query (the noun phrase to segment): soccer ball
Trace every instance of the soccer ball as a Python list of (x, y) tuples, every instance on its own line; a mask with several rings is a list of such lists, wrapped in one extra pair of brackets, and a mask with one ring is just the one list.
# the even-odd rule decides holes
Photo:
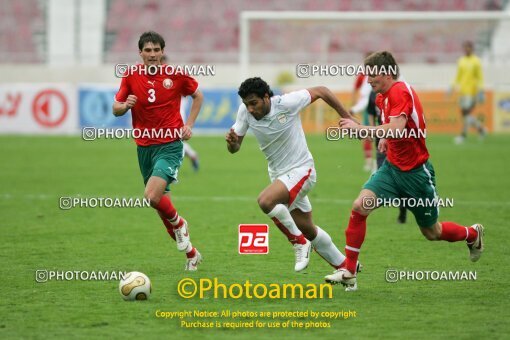
[(147, 300), (150, 295), (152, 290), (151, 283), (148, 277), (144, 274), (140, 272), (128, 272), (120, 282), (119, 287), (119, 291), (124, 300), (128, 301), (141, 300)]

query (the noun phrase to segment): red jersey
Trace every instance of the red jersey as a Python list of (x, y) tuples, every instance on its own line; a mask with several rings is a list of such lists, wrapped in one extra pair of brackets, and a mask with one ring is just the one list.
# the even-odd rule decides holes
[(387, 160), (398, 168), (403, 171), (408, 171), (422, 165), (428, 160), (429, 156), (424, 137), (426, 129), (422, 106), (416, 93), (407, 83), (399, 81), (394, 83), (390, 89), (384, 94), (378, 94), (376, 100), (376, 105), (380, 109), (382, 124), (388, 124), (391, 117), (397, 117), (404, 113), (408, 119), (405, 128), (407, 135), (413, 137), (407, 138), (387, 138)]
[[(193, 78), (189, 76), (181, 74), (166, 74), (163, 72), (153, 75), (145, 73), (132, 72), (122, 79), (120, 88), (115, 97), (116, 102), (125, 102), (129, 94), (135, 95), (137, 98), (136, 104), (131, 108), (133, 129), (138, 129), (143, 131), (156, 130), (176, 131), (184, 126), (180, 111), (181, 97), (190, 95), (196, 92), (198, 85), (197, 81)], [(180, 138), (177, 133), (155, 134), (147, 134), (143, 135), (139, 138), (135, 138), (136, 145), (145, 146), (156, 144), (161, 144), (171, 142)]]

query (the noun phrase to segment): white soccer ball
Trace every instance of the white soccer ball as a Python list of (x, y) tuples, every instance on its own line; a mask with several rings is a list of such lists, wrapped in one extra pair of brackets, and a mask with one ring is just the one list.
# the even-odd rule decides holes
[(130, 301), (139, 300), (147, 300), (150, 295), (152, 290), (151, 283), (148, 277), (144, 274), (140, 272), (128, 272), (120, 282), (119, 287), (119, 291), (124, 300)]

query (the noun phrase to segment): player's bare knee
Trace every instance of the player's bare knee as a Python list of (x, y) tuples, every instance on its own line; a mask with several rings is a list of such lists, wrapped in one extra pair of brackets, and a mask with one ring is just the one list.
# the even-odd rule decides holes
[(432, 241), (436, 241), (440, 240), (441, 233), (440, 229), (438, 230), (435, 225), (428, 228), (421, 228), (422, 233), (427, 240)]
[(149, 200), (152, 207), (154, 207), (158, 206), (162, 196), (162, 194), (157, 192), (154, 190), (150, 190), (146, 189), (144, 193), (144, 197)]
[(267, 214), (268, 213), (272, 211), (276, 205), (276, 201), (275, 203), (274, 200), (269, 197), (265, 195), (261, 194), (258, 198), (257, 201), (259, 206), (263, 212)]
[(363, 215), (367, 215), (372, 211), (364, 208), (363, 201), (361, 198), (357, 198), (353, 203), (352, 208), (352, 210), (357, 212)]

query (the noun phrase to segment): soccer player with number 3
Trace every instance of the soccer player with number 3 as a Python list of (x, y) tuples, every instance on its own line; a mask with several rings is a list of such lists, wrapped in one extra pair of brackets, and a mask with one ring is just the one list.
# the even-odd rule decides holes
[[(186, 253), (187, 260), (184, 270), (195, 271), (202, 258), (201, 254), (191, 245), (188, 228), (187, 221), (178, 214), (170, 198), (170, 184), (177, 181), (178, 171), (183, 161), (183, 140), (191, 139), (193, 126), (201, 107), (203, 96), (199, 90), (197, 81), (188, 75), (180, 74), (166, 74), (161, 66), (161, 60), (164, 52), (165, 42), (161, 35), (153, 31), (143, 33), (140, 37), (138, 44), (140, 57), (143, 61), (143, 65), (139, 65), (139, 69), (158, 70), (157, 72), (128, 72), (123, 79), (113, 105), (113, 115), (121, 116), (131, 109), (133, 128), (144, 132), (141, 138), (136, 138), (138, 159), (145, 186), (144, 196), (150, 200), (152, 207), (156, 209), (166, 228), (169, 235), (176, 241), (178, 250)], [(193, 100), (190, 115), (185, 125), (182, 120), (180, 110), (181, 96), (191, 96)]]

